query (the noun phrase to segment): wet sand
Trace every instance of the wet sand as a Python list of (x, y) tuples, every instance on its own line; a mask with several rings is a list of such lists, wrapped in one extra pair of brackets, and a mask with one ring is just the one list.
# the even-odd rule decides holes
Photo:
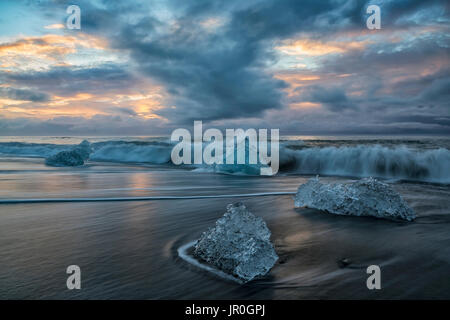
[[(292, 196), (275, 196), (246, 198), (165, 200), (142, 202), (64, 203), (20, 204), (0, 205), (0, 299), (259, 299), (450, 299), (450, 187), (439, 185), (399, 183), (394, 186), (419, 215), (414, 223), (395, 222), (371, 218), (335, 216), (310, 209), (294, 209)], [(232, 176), (163, 169), (104, 164), (74, 170), (47, 168), (37, 159), (28, 160), (25, 166), (18, 161), (3, 163), (4, 172), (0, 179), (0, 198), (77, 197), (167, 195), (202, 195), (293, 191), (309, 177), (281, 176), (273, 178)], [(267, 277), (243, 285), (223, 279), (189, 264), (178, 256), (178, 247), (196, 239), (224, 213), (227, 203), (243, 201), (254, 214), (263, 217), (272, 232), (272, 239), (280, 259)], [(66, 287), (66, 267), (73, 264), (80, 265), (82, 276), (82, 289), (69, 291)], [(368, 290), (366, 268), (374, 263), (381, 267), (381, 290)], [(346, 267), (338, 262), (345, 258), (350, 262)]]

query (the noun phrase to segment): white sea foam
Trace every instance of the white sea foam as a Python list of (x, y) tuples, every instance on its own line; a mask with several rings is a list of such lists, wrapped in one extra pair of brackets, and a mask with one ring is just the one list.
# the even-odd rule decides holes
[(98, 145), (94, 151), (90, 156), (91, 160), (99, 161), (120, 162), (133, 162), (140, 163), (161, 164), (170, 163), (170, 155), (172, 147), (169, 145), (159, 145), (149, 144), (143, 145), (131, 143), (110, 143), (106, 144)]
[(335, 147), (309, 148), (301, 150), (288, 150), (282, 160), (285, 166), (289, 165), (289, 171), (302, 174), (315, 174), (339, 176), (367, 177), (371, 176), (383, 178), (413, 180), (418, 181), (444, 183), (450, 183), (450, 150), (442, 148), (419, 151), (402, 146), (391, 148), (378, 145), (370, 146), (362, 145), (353, 147)]
[(192, 241), (180, 247), (177, 251), (180, 258), (181, 258), (185, 261), (201, 269), (209, 272), (221, 278), (239, 283), (239, 284), (243, 284), (243, 281), (218, 269), (202, 263), (190, 255), (188, 254), (188, 250), (192, 248), (195, 245), (196, 241)]

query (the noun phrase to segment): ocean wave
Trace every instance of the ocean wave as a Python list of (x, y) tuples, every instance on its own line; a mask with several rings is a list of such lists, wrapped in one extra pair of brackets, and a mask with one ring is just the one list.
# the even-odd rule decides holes
[[(172, 147), (171, 144), (162, 142), (122, 141), (108, 141), (104, 142), (91, 143), (92, 151), (89, 157), (92, 160), (98, 161), (119, 162), (131, 162), (157, 164), (162, 164), (170, 162), (170, 156)], [(44, 144), (15, 142), (0, 143), (0, 155), (31, 157), (38, 157), (47, 158), (56, 154), (62, 151), (69, 151), (78, 146), (74, 144)]]
[(301, 150), (285, 150), (285, 154), (280, 159), (280, 166), (282, 170), (303, 174), (317, 174), (337, 176), (367, 177), (371, 176), (381, 178), (410, 180), (427, 182), (450, 183), (450, 151), (444, 148), (424, 150), (415, 150), (402, 146), (392, 148), (378, 145), (370, 146), (365, 145), (352, 147), (335, 147), (309, 148)]
[[(397, 179), (446, 184), (450, 183), (450, 150), (446, 148), (423, 149), (413, 148), (404, 145), (394, 146), (375, 145), (337, 146), (309, 146), (302, 142), (297, 144), (302, 149), (292, 148), (292, 141), (280, 144), (280, 173), (358, 177), (375, 177), (389, 179)], [(90, 156), (90, 160), (98, 161), (143, 163), (172, 165), (171, 160), (171, 153), (173, 144), (159, 141), (105, 141), (91, 144), (93, 150)], [(0, 143), (0, 154), (27, 157), (48, 157), (62, 151), (71, 149), (77, 145), (49, 144), (39, 144), (16, 142)], [(238, 164), (208, 165), (196, 165), (194, 170), (243, 175), (259, 175), (260, 165)]]
[[(450, 151), (444, 148), (417, 150), (405, 146), (389, 147), (378, 145), (369, 145), (330, 147), (306, 147), (300, 150), (294, 149), (290, 147), (280, 146), (280, 172), (299, 174), (356, 177), (374, 177), (388, 179), (404, 180), (446, 184), (450, 183)], [(242, 164), (224, 164), (222, 165), (202, 166), (195, 170), (200, 172), (204, 171), (240, 175), (259, 175), (260, 165)]]
[(156, 142), (151, 143), (133, 142), (104, 142), (102, 143), (93, 144), (94, 151), (90, 156), (91, 160), (99, 161), (120, 162), (151, 163), (149, 164), (163, 164), (171, 162), (171, 154), (172, 146), (168, 144)]
[(53, 155), (61, 151), (66, 151), (73, 147), (72, 145), (45, 144), (34, 143), (12, 142), (5, 142), (0, 144), (0, 155), (10, 155), (28, 157), (43, 157), (45, 158)]

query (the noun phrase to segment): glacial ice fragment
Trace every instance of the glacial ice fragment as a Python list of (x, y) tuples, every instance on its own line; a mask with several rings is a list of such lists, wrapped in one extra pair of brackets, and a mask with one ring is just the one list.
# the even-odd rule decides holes
[(70, 150), (72, 151), (62, 151), (54, 155), (47, 158), (45, 162), (47, 165), (52, 166), (79, 166), (84, 164), (84, 160), (81, 154), (75, 150)]
[(83, 160), (87, 160), (89, 157), (92, 150), (91, 144), (87, 140), (83, 140), (80, 144), (73, 149), (73, 151), (75, 151), (81, 156)]
[(80, 144), (76, 146), (71, 150), (62, 151), (45, 159), (46, 164), (50, 166), (79, 166), (84, 164), (84, 161), (88, 159), (92, 149), (90, 144), (87, 140), (83, 140)]
[(397, 192), (393, 190), (390, 186), (373, 178), (366, 178), (353, 183), (324, 184), (320, 182), (318, 177), (311, 179), (306, 183), (299, 186), (295, 199), (295, 207), (306, 207), (313, 208), (340, 215), (370, 216), (395, 220), (400, 219), (411, 221), (415, 219), (415, 213), (406, 203)]
[(217, 220), (215, 226), (204, 232), (194, 246), (194, 256), (216, 267), (221, 270), (238, 278), (245, 282), (251, 281), (268, 273), (278, 259), (278, 257), (270, 240), (271, 233), (262, 218), (255, 216), (247, 210), (244, 204), (240, 203), (227, 205), (227, 211), (224, 216)]

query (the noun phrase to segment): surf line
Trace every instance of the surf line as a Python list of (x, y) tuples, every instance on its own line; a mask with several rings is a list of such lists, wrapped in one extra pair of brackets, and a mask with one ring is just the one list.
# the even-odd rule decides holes
[(179, 257), (188, 263), (189, 263), (199, 268), (209, 272), (221, 278), (242, 284), (244, 283), (239, 279), (231, 275), (227, 274), (220, 270), (200, 262), (189, 254), (188, 251), (191, 248), (195, 245), (196, 241), (192, 241), (178, 248), (177, 252), (178, 252)]
[(0, 204), (12, 204), (35, 203), (53, 203), (76, 202), (100, 202), (123, 201), (144, 201), (167, 200), (181, 200), (200, 199), (223, 198), (255, 197), (267, 196), (288, 195), (293, 195), (297, 192), (268, 192), (266, 193), (235, 194), (225, 195), (205, 195), (183, 196), (160, 196), (138, 197), (131, 197), (97, 198), (48, 198), (14, 199), (0, 199)]

